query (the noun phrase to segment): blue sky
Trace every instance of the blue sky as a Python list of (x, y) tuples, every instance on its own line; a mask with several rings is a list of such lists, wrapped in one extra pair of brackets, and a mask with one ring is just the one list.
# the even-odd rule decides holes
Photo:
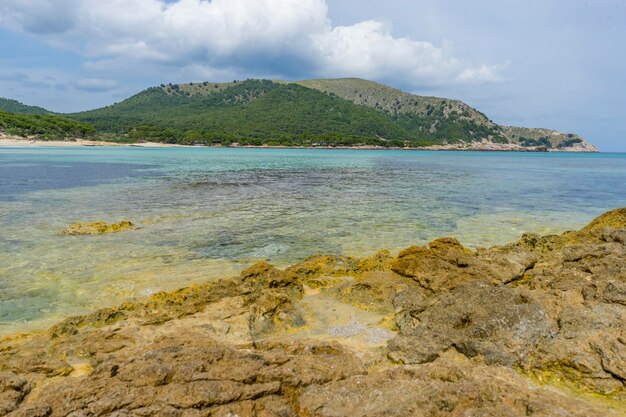
[(397, 0), (377, 1), (349, 0), (106, 0), (1, 0), (0, 5), (0, 95), (59, 111), (78, 111), (111, 104), (152, 85), (171, 82), (220, 81), (253, 77), (289, 79), (355, 76), (376, 80), (419, 94), (459, 98), (478, 108), (497, 123), (548, 128), (579, 133), (605, 151), (626, 151), (626, 2), (622, 0)]

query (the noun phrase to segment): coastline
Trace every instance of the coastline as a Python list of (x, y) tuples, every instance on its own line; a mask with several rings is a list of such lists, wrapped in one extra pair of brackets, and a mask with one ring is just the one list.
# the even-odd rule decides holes
[(254, 415), (261, 409), (268, 415), (314, 416), (362, 415), (375, 410), (379, 416), (402, 410), (429, 409), (429, 415), (454, 416), (498, 410), (499, 415), (522, 416), (568, 415), (581, 417), (593, 415), (619, 416), (626, 412), (625, 364), (626, 282), (615, 274), (626, 270), (626, 207), (603, 214), (578, 231), (546, 236), (528, 234), (508, 245), (470, 251), (454, 238), (439, 238), (424, 246), (408, 248), (393, 256), (386, 250), (368, 258), (317, 255), (282, 270), (260, 260), (238, 276), (153, 295), (146, 299), (66, 319), (44, 332), (0, 338), (0, 408), (0, 415), (60, 416), (72, 413), (135, 415)]
[(49, 141), (36, 139), (19, 139), (0, 136), (0, 147), (91, 147), (114, 146), (125, 146), (148, 147), (158, 148), (159, 147), (186, 147), (186, 145), (168, 144), (153, 142), (134, 143), (130, 144), (113, 142), (99, 141), (94, 141), (85, 139), (67, 140), (53, 140)]
[(572, 148), (557, 150), (549, 150), (542, 147), (523, 147), (513, 143), (503, 144), (487, 142), (464, 144), (452, 144), (432, 145), (421, 147), (388, 147), (363, 145), (365, 146), (297, 146), (247, 145), (243, 146), (235, 144), (230, 146), (216, 145), (192, 145), (172, 144), (156, 142), (143, 142), (125, 143), (101, 141), (84, 139), (62, 140), (46, 140), (9, 136), (0, 134), (0, 148), (7, 147), (101, 147), (105, 146), (124, 147), (169, 148), (205, 148), (284, 149), (338, 149), (361, 150), (407, 150), (430, 151), (457, 151), (480, 152), (528, 152), (532, 153), (543, 152), (595, 153), (599, 151), (586, 148)]

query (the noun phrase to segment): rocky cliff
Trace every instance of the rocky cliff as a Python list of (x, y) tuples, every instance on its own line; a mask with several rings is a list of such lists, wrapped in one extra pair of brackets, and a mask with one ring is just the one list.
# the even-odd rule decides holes
[(503, 132), (510, 142), (526, 147), (531, 146), (543, 146), (553, 151), (572, 152), (597, 152), (598, 149), (578, 135), (570, 133), (562, 133), (554, 130), (539, 128), (528, 128), (522, 127), (502, 126)]
[(606, 213), (579, 231), (550, 236), (524, 235), (519, 241), (505, 246), (471, 250), (452, 238), (437, 239), (426, 246), (413, 246), (393, 256), (385, 250), (368, 259), (318, 255), (282, 271), (263, 261), (249, 267), (240, 276), (155, 295), (146, 300), (67, 319), (43, 333), (11, 336), (0, 341), (0, 416), (475, 416), (624, 416), (626, 409), (626, 208)]

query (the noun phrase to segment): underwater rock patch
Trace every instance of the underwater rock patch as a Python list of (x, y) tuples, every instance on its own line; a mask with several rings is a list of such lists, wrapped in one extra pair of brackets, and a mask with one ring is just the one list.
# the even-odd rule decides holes
[(80, 235), (97, 235), (120, 232), (135, 229), (136, 227), (131, 221), (121, 221), (117, 223), (111, 223), (111, 224), (101, 221), (96, 222), (78, 222), (71, 225), (63, 231), (63, 235), (73, 236)]

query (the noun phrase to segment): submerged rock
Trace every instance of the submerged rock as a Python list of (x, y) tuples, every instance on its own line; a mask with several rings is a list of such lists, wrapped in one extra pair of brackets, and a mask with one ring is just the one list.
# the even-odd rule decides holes
[(108, 223), (101, 221), (96, 222), (78, 222), (71, 225), (63, 231), (63, 235), (95, 235), (120, 232), (134, 229), (135, 225), (129, 221), (121, 221), (117, 223), (108, 224)]
[(384, 416), (626, 416), (626, 209), (619, 209), (603, 215), (579, 231), (544, 237), (528, 234), (511, 245), (471, 251), (452, 238), (437, 239), (424, 247), (410, 247), (394, 257), (385, 251), (366, 259), (317, 255), (284, 270), (259, 261), (235, 277), (156, 294), (146, 300), (67, 319), (43, 333), (8, 337), (0, 340), (0, 416)]

